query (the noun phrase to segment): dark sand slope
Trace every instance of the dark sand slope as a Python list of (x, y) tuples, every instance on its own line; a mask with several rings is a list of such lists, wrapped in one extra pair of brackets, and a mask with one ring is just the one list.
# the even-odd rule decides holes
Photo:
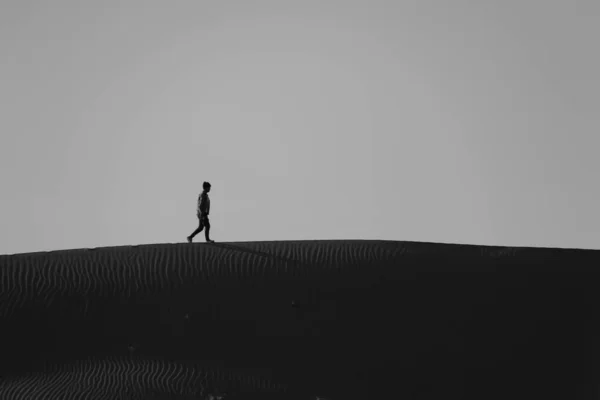
[(280, 385), (275, 385), (250, 373), (234, 373), (204, 366), (169, 362), (161, 362), (132, 358), (108, 358), (100, 361), (89, 360), (79, 361), (65, 365), (50, 365), (41, 372), (25, 374), (8, 378), (0, 388), (1, 398), (20, 399), (63, 399), (67, 398), (136, 399), (165, 399), (169, 398), (188, 399), (204, 399), (219, 386), (228, 386), (231, 392), (237, 391), (245, 393), (260, 393), (262, 397), (271, 393), (279, 398), (286, 396), (286, 388)]
[(388, 241), (301, 241), (158, 245), (109, 248), (0, 256), (0, 399), (31, 399), (200, 398), (215, 391), (227, 392), (225, 399), (246, 398), (314, 399), (316, 395), (335, 399), (400, 398), (421, 399), (458, 398), (469, 399), (594, 398), (598, 398), (598, 305), (599, 251), (531, 248), (509, 248)]

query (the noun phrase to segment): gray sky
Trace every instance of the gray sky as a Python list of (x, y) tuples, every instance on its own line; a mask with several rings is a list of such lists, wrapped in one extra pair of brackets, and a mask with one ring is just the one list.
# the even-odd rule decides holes
[(0, 253), (182, 241), (196, 228), (196, 200), (204, 180), (211, 181), (211, 236), (217, 241), (302, 240), (310, 239), (381, 239), (526, 246), (600, 248), (600, 191), (597, 186), (600, 138), (600, 3), (596, 0), (396, 1), (248, 1), (47, 1), (3, 0), (0, 11)]

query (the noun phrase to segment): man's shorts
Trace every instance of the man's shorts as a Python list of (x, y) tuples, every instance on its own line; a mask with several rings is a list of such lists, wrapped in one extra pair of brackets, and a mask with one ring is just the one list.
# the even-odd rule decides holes
[(201, 226), (206, 226), (210, 227), (210, 224), (208, 216), (209, 215), (203, 214), (199, 215), (197, 215)]

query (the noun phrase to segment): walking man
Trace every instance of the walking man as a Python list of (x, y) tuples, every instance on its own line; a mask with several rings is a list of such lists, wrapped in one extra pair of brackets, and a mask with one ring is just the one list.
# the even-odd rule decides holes
[(199, 226), (191, 235), (187, 237), (188, 242), (192, 243), (193, 238), (205, 228), (205, 238), (207, 243), (213, 243), (214, 241), (209, 239), (210, 224), (208, 216), (210, 208), (210, 200), (208, 194), (211, 188), (211, 184), (208, 182), (203, 182), (203, 192), (198, 196), (197, 216), (199, 220)]

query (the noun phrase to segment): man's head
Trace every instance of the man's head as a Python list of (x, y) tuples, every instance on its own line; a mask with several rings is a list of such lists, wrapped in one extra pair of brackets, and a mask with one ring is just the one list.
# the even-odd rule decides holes
[(203, 181), (203, 187), (204, 191), (209, 192), (211, 188), (211, 184), (210, 183), (205, 181), (204, 183)]

